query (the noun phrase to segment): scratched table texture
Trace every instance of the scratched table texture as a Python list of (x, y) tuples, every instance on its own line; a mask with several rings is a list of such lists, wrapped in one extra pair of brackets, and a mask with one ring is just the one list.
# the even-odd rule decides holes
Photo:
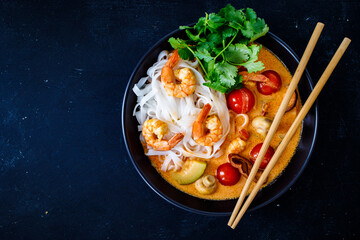
[(319, 125), (317, 142), (309, 164), (295, 185), (276, 201), (258, 210), (246, 214), (235, 231), (227, 226), (228, 217), (212, 217), (194, 214), (175, 207), (161, 198), (146, 185), (134, 168), (126, 151), (121, 131), (121, 107), (125, 88), (131, 73), (142, 55), (159, 39), (179, 26), (193, 23), (206, 12), (217, 12), (226, 3), (213, 0), (203, 2), (189, 1), (32, 1), (0, 1), (0, 239), (229, 239), (360, 239), (359, 219), (360, 141), (359, 137), (360, 105), (359, 56), (360, 4), (356, 1), (231, 1), (236, 8), (251, 7), (267, 22), (271, 31), (290, 45), (298, 55), (302, 53), (318, 20), (324, 22), (325, 28), (307, 67), (312, 78), (317, 81), (344, 36), (350, 37), (353, 41), (319, 98)]

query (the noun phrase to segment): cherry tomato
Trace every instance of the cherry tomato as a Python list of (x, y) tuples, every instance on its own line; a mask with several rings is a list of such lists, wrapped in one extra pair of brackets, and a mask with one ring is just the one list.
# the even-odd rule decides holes
[(257, 88), (260, 93), (264, 95), (269, 95), (276, 92), (280, 90), (282, 82), (281, 83), (281, 79), (279, 75), (276, 71), (270, 70), (268, 70), (264, 72), (261, 74), (265, 76), (270, 80), (267, 82), (257, 82)]
[(217, 170), (217, 174), (216, 174), (219, 181), (222, 185), (229, 186), (236, 184), (239, 180), (241, 175), (238, 169), (233, 167), (230, 163), (225, 163), (221, 165), (220, 165)]
[[(264, 157), (262, 163), (261, 161), (260, 167), (261, 169), (265, 169), (267, 165), (271, 159), (274, 154), (274, 150), (270, 145)], [(264, 143), (259, 143), (251, 150), (250, 154), (250, 158), (253, 164), (258, 156), (260, 150), (263, 144)]]
[(244, 87), (243, 88), (232, 91), (228, 96), (228, 104), (230, 108), (234, 111), (239, 114), (242, 113), (246, 113), (252, 109), (255, 104), (255, 98), (252, 92), (248, 89)]
[(238, 72), (244, 71), (248, 71), (247, 70), (245, 67), (241, 66), (237, 66), (238, 70)]

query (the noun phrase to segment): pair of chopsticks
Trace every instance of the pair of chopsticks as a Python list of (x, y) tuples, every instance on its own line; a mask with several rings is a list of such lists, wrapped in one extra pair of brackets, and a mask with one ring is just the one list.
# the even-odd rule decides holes
[(274, 136), (287, 107), (291, 97), (294, 92), (303, 73), (323, 28), (325, 24), (318, 22), (303, 55), (285, 95), (278, 110), (260, 151), (246, 182), (235, 207), (228, 223), (229, 226), (234, 229), (237, 225), (260, 189), (270, 172), (276, 163), (308, 112), (341, 58), (351, 41), (349, 38), (344, 38), (341, 44), (325, 70), (293, 123), (270, 161), (240, 211), (240, 208), (243, 203), (248, 191), (269, 146)]

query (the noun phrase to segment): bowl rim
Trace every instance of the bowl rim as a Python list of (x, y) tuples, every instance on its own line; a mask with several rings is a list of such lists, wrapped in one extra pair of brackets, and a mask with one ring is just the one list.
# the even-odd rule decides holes
[[(159, 196), (171, 204), (189, 212), (210, 216), (227, 216), (231, 215), (231, 212), (210, 212), (192, 208), (182, 204), (170, 198), (159, 190), (147, 179), (142, 171), (136, 162), (130, 150), (127, 142), (127, 138), (125, 132), (125, 110), (126, 100), (129, 93), (131, 91), (130, 86), (133, 78), (142, 63), (154, 49), (160, 45), (164, 40), (184, 30), (177, 29), (164, 36), (160, 39), (153, 45), (149, 49), (141, 58), (138, 62), (129, 78), (124, 94), (123, 98), (121, 115), (122, 133), (126, 149), (129, 156), (133, 165), (138, 173), (147, 185)], [(278, 193), (272, 197), (260, 204), (256, 206), (249, 209), (248, 212), (253, 211), (265, 206), (274, 201), (284, 194), (285, 192), (289, 190), (297, 180), (303, 172), (308, 163), (314, 149), (315, 143), (317, 139), (318, 129), (318, 101), (316, 100), (313, 106), (314, 110), (314, 136), (310, 147), (309, 152), (302, 166), (296, 174), (288, 184)], [(275, 39), (282, 47), (286, 49), (299, 65), (299, 58), (292, 48), (281, 39), (269, 31), (266, 35), (270, 35), (270, 37)], [(305, 69), (303, 75), (305, 74), (311, 91), (312, 91), (314, 87), (311, 76), (306, 68)], [(213, 200), (221, 202), (223, 200)]]

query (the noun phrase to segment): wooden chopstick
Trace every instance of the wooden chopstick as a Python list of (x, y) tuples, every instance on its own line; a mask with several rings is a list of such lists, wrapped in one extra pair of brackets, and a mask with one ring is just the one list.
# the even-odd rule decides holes
[(344, 38), (344, 39), (322, 75), (315, 87), (309, 96), (307, 100), (293, 123), (279, 146), (261, 176), (250, 195), (248, 197), (231, 227), (234, 229), (244, 214), (260, 189), (270, 172), (273, 168), (277, 162), (279, 158), (287, 146), (293, 136), (315, 101), (330, 76), (349, 45), (351, 41), (349, 38)]
[(245, 184), (243, 188), (239, 198), (228, 223), (229, 226), (232, 226), (235, 218), (246, 196), (250, 186), (254, 178), (263, 159), (272, 139), (273, 138), (282, 118), (284, 114), (291, 97), (294, 92), (301, 77), (305, 69), (307, 63), (311, 55), (319, 37), (324, 26), (323, 23), (318, 22), (310, 39), (303, 55), (293, 77), (284, 97), (276, 114), (272, 124), (260, 150), (257, 158), (253, 166)]

